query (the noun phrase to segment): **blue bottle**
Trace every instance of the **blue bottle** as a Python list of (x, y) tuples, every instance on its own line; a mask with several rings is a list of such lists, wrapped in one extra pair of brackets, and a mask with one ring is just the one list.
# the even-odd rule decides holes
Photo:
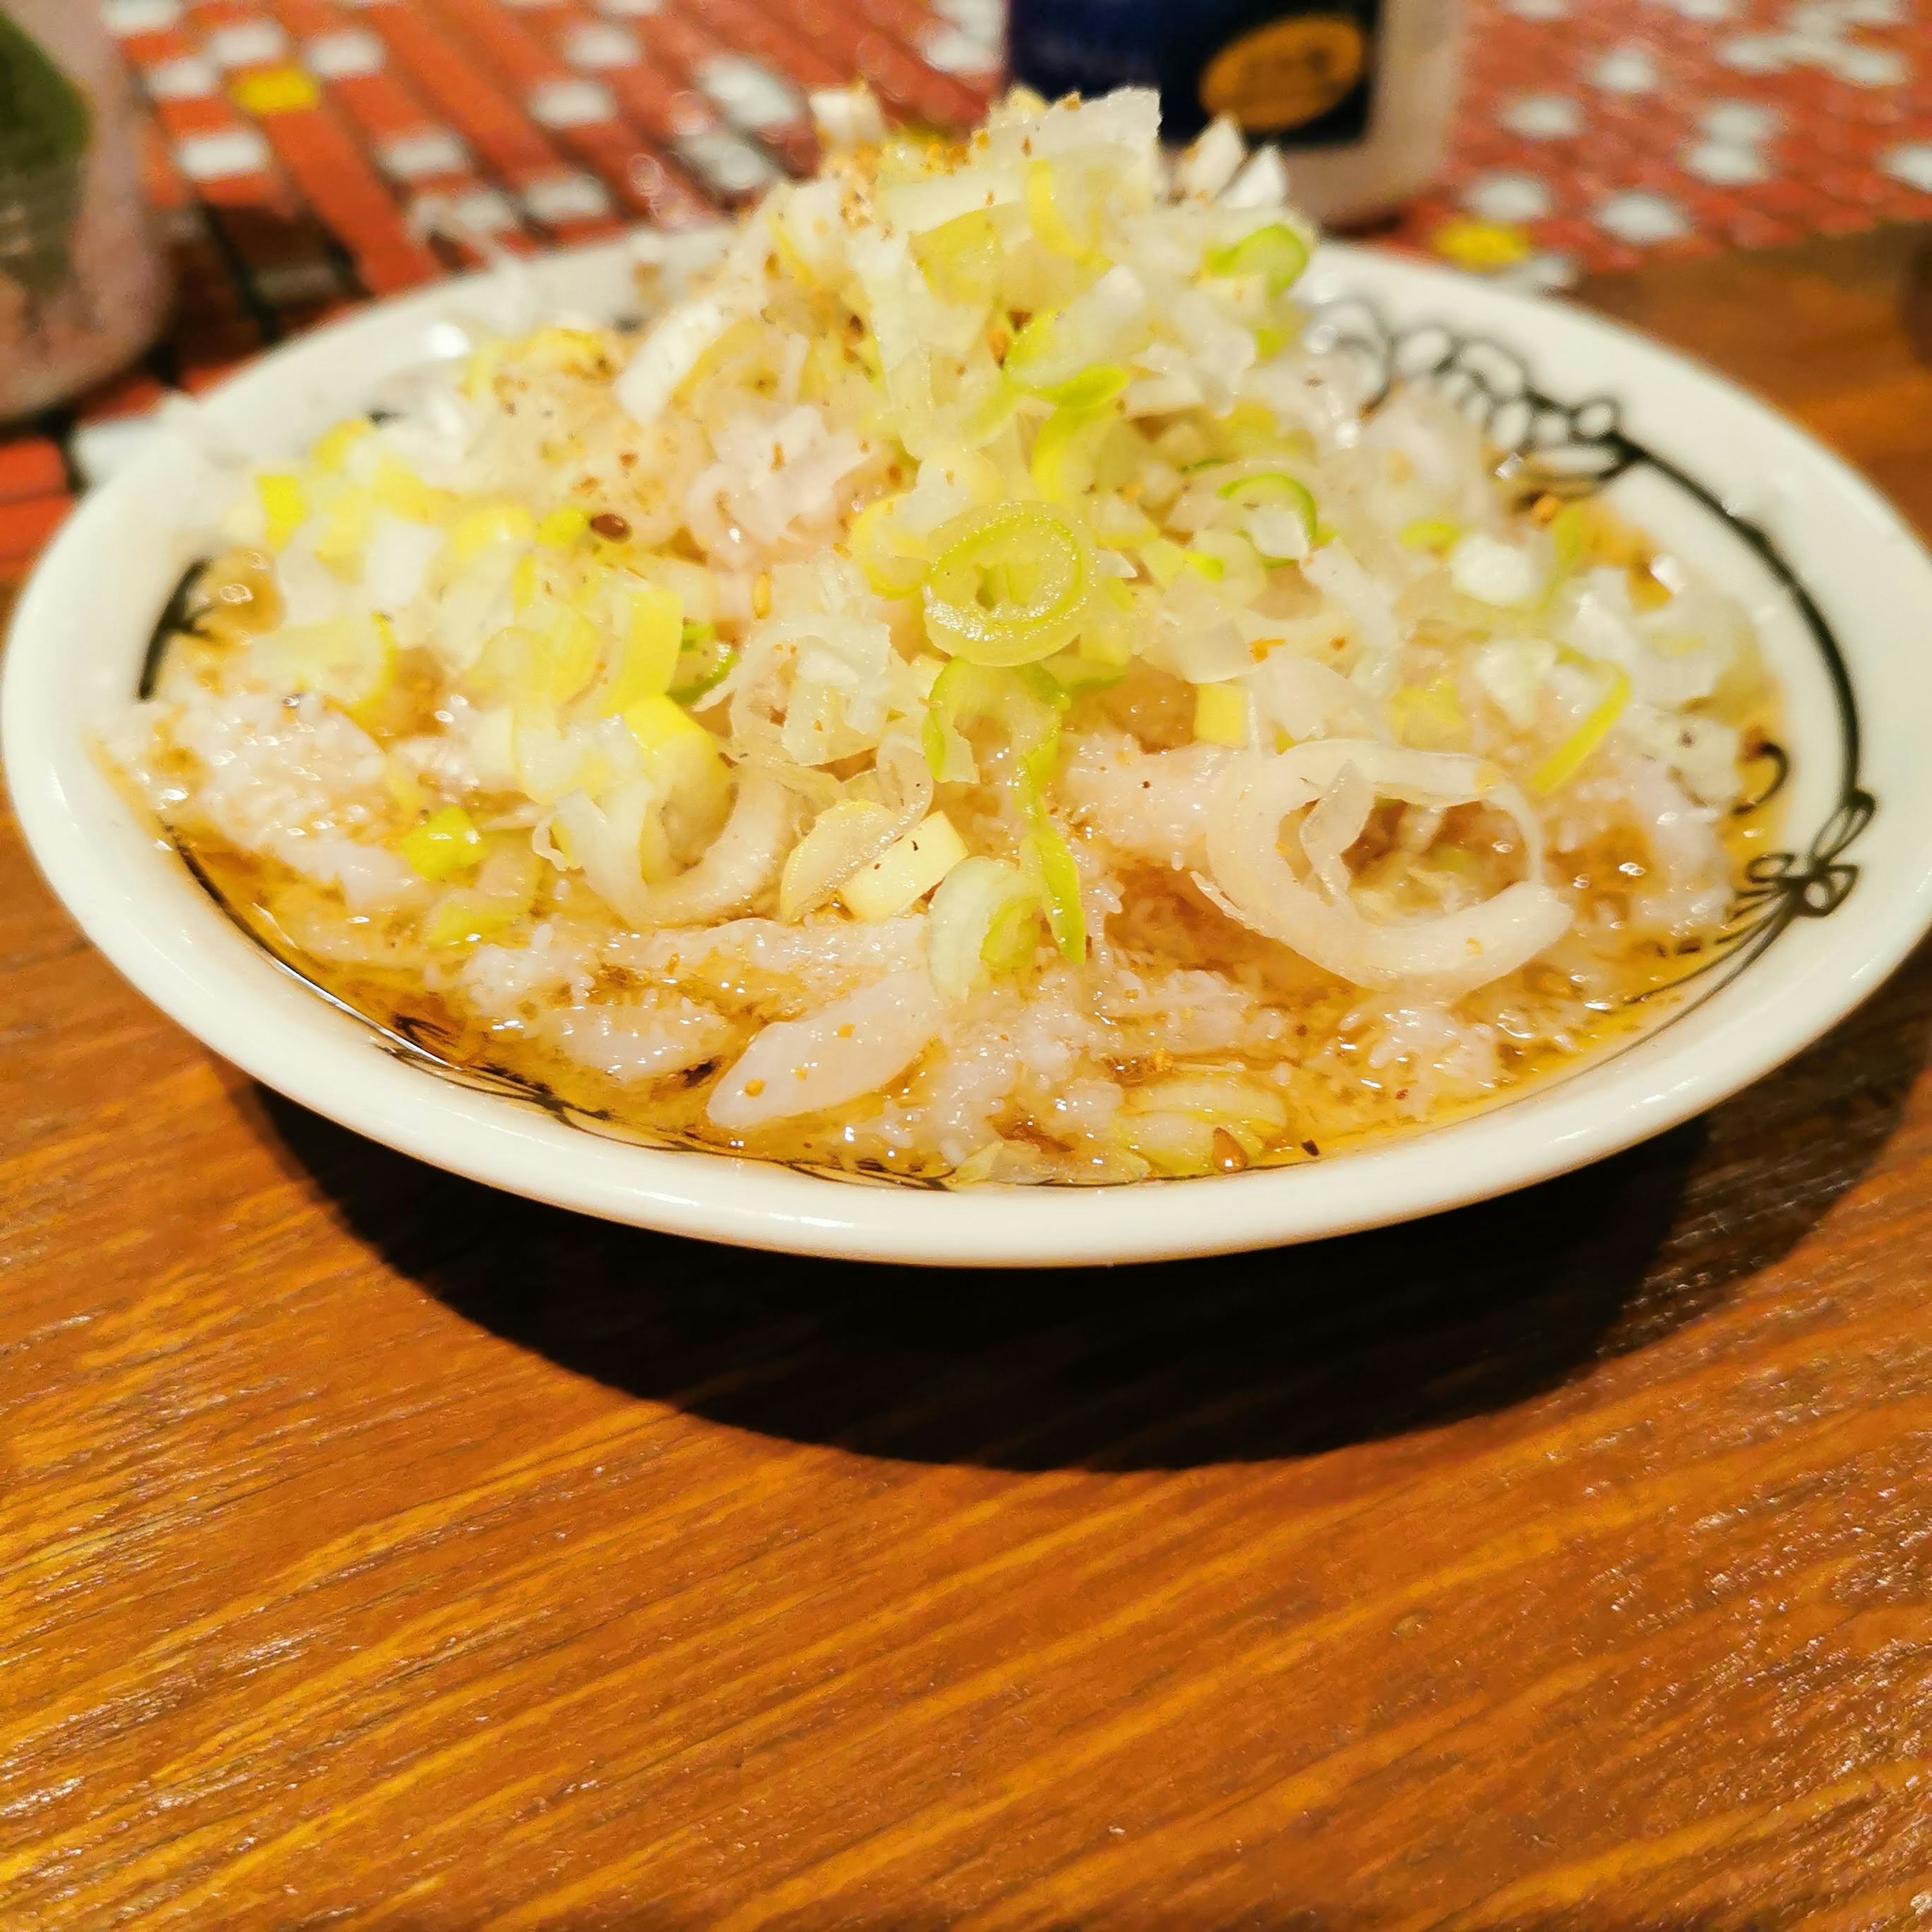
[(1090, 96), (1130, 84), (1160, 90), (1165, 138), (1178, 143), (1191, 140), (1216, 115), (1229, 116), (1250, 140), (1272, 141), (1287, 149), (1298, 197), (1322, 219), (1351, 220), (1387, 210), (1423, 186), (1440, 162), (1459, 76), (1458, 0), (1010, 0), (1010, 59), (1012, 76), (1051, 98), (1072, 91)]

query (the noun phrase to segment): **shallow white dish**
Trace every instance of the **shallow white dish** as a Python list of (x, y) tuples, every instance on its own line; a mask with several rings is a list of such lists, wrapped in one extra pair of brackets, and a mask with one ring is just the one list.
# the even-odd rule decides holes
[[(1570, 308), (1524, 299), (1445, 272), (1336, 247), (1321, 255), (1308, 284), (1323, 326), (1389, 369), (1446, 386), (1489, 416), (1498, 439), (1606, 488), (1661, 541), (1750, 602), (1786, 696), (1786, 845), (1741, 895), (1730, 952), (1635, 1044), (1464, 1123), (1299, 1168), (1120, 1189), (939, 1190), (852, 1183), (715, 1154), (642, 1148), (438, 1072), (290, 976), (234, 926), (95, 765), (90, 734), (134, 692), (158, 614), (197, 548), (214, 475), (186, 438), (160, 435), (82, 504), (43, 560), (17, 608), (0, 697), (4, 758), (21, 824), (40, 866), (88, 935), (138, 989), (214, 1050), (291, 1099), (382, 1143), (488, 1184), (616, 1220), (726, 1241), (817, 1253), (948, 1264), (1059, 1264), (1203, 1254), (1288, 1243), (1408, 1218), (1552, 1177), (1660, 1132), (1724, 1099), (1806, 1046), (1878, 986), (1932, 922), (1932, 770), (1922, 738), (1932, 706), (1932, 562), (1876, 494), (1798, 431), (1734, 388), (1658, 347)], [(488, 313), (516, 292), (484, 278), (384, 305), (277, 351), (208, 399), (210, 428), (253, 454), (292, 452), (332, 421), (364, 406), (383, 379), (466, 346), (454, 319)], [(628, 250), (621, 244), (556, 256), (534, 266), (545, 305), (614, 316), (633, 307)]]

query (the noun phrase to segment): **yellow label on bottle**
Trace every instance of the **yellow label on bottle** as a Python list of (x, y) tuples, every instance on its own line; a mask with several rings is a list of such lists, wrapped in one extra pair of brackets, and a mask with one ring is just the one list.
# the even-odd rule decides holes
[(1228, 114), (1251, 134), (1276, 134), (1321, 118), (1341, 102), (1362, 77), (1367, 50), (1362, 30), (1353, 20), (1333, 16), (1306, 16), (1275, 20), (1228, 44), (1206, 65), (1198, 84), (1202, 104), (1210, 115)]

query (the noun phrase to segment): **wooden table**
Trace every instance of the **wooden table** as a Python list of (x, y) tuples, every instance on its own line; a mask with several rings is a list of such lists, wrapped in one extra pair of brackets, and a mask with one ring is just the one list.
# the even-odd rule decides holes
[[(1586, 1174), (1411, 1229), (1234, 1261), (1076, 1276), (943, 1277), (754, 1257), (613, 1229), (482, 1191), (353, 1138), (250, 1085), (146, 1009), (80, 940), (32, 874), (9, 827), (0, 862), (0, 1924), (6, 1927), (881, 1928), (1660, 1928), (1905, 1926), (1932, 1907), (1932, 959), (1924, 956), (1819, 1048), (1710, 1118)], [(1932, 399), (1918, 238), (1897, 232), (1775, 256), (1658, 268), (1589, 293), (1774, 394), (1932, 527)]]

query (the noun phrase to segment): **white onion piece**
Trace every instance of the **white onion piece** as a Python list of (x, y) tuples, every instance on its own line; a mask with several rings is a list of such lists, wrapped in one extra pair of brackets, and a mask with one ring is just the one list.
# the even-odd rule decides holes
[(1142, 654), (1192, 684), (1221, 683), (1242, 676), (1253, 668), (1252, 650), (1237, 624), (1203, 579), (1186, 571), (1171, 588), (1162, 608), (1159, 631), (1144, 640)]
[(1176, 164), (1175, 183), (1184, 194), (1212, 200), (1228, 185), (1246, 158), (1246, 146), (1238, 124), (1226, 116), (1217, 116)]
[(838, 1106), (886, 1086), (915, 1060), (940, 1029), (943, 1004), (923, 968), (891, 974), (802, 1020), (776, 1022), (764, 1028), (713, 1090), (706, 1110), (712, 1123), (728, 1130), (745, 1130), (778, 1120)]
[(1340, 608), (1347, 620), (1350, 632), (1365, 653), (1378, 665), (1392, 658), (1403, 641), (1390, 592), (1337, 541), (1319, 548), (1300, 564), (1303, 576)]
[(814, 127), (822, 143), (832, 152), (883, 143), (886, 136), (880, 109), (869, 88), (856, 83), (849, 86), (812, 89), (807, 99)]
[[(1207, 839), (1211, 879), (1196, 874), (1196, 882), (1223, 912), (1341, 978), (1368, 987), (1420, 984), (1440, 997), (1454, 997), (1510, 973), (1541, 952), (1568, 929), (1572, 914), (1561, 898), (1540, 880), (1542, 837), (1527, 802), (1489, 765), (1466, 755), (1406, 750), (1365, 741), (1335, 740), (1300, 745), (1274, 758), (1246, 755), (1230, 766), (1218, 789)], [(1524, 836), (1531, 874), (1481, 904), (1438, 917), (1378, 926), (1366, 920), (1346, 897), (1331, 902), (1299, 880), (1277, 848), (1282, 820), (1290, 813), (1315, 802), (1351, 764), (1379, 796), (1436, 808), (1484, 800), (1510, 814)]]
[(1279, 151), (1271, 146), (1256, 148), (1218, 198), (1220, 206), (1230, 209), (1262, 208), (1273, 210), (1288, 199), (1288, 175)]
[(1016, 902), (1036, 900), (1037, 893), (1017, 866), (982, 855), (970, 856), (952, 867), (935, 892), (926, 921), (928, 970), (936, 988), (949, 1000), (962, 1000), (990, 977), (982, 954), (996, 919)]
[(1385, 739), (1388, 734), (1376, 708), (1360, 688), (1331, 668), (1284, 650), (1270, 652), (1250, 676), (1250, 684), (1264, 715), (1295, 740), (1331, 737)]
[(795, 795), (815, 814), (824, 812), (846, 795), (844, 784), (824, 770), (796, 764), (786, 759), (753, 753), (739, 760), (736, 768), (741, 779), (754, 773), (767, 778)]
[(885, 850), (895, 816), (887, 807), (874, 802), (854, 799), (839, 801), (820, 814), (788, 857), (781, 874), (778, 910), (780, 920), (794, 922), (827, 901), (843, 884)]
[[(823, 814), (786, 862), (780, 884), (780, 916), (788, 922), (801, 918), (826, 903), (840, 887), (921, 824), (929, 814), (934, 784), (922, 750), (907, 732), (895, 728), (881, 740), (875, 754), (874, 773), (854, 781), (854, 796), (841, 802), (851, 808), (836, 840), (828, 836), (815, 852), (800, 859), (825, 824)], [(869, 816), (860, 821), (861, 808), (869, 808)], [(860, 788), (868, 787), (874, 796), (863, 796)]]
[(718, 299), (706, 296), (674, 307), (661, 316), (650, 329), (613, 387), (617, 405), (638, 424), (647, 428), (656, 421), (703, 355), (727, 330), (735, 319), (733, 311)]
[(758, 775), (741, 779), (730, 814), (720, 833), (695, 864), (674, 880), (647, 890), (638, 923), (656, 926), (713, 919), (747, 907), (775, 882), (791, 839), (794, 821), (792, 794), (770, 779)]
[(652, 886), (643, 878), (640, 854), (645, 814), (656, 801), (650, 787), (640, 781), (616, 788), (600, 807), (580, 790), (559, 800), (554, 816), (564, 830), (572, 859), (582, 866), (587, 883), (628, 924), (639, 928), (713, 919), (748, 906), (775, 881), (792, 838), (795, 808), (792, 794), (766, 776), (742, 776), (731, 812), (720, 833), (695, 863), (675, 878)]
[(1345, 764), (1303, 821), (1299, 837), (1311, 871), (1335, 902), (1346, 898), (1352, 880), (1342, 856), (1360, 836), (1376, 802), (1376, 790), (1353, 763)]
[(395, 516), (383, 514), (376, 518), (364, 554), (362, 585), (373, 608), (392, 616), (412, 603), (424, 587), (430, 568), (446, 542), (446, 533), (440, 528), (413, 523)]
[[(345, 586), (339, 577), (316, 557), (313, 549), (298, 542), (284, 551), (276, 562), (276, 582), (283, 600), (283, 622), (290, 627), (301, 627), (328, 622), (338, 615), (345, 603)], [(442, 532), (435, 532), (440, 542)]]

